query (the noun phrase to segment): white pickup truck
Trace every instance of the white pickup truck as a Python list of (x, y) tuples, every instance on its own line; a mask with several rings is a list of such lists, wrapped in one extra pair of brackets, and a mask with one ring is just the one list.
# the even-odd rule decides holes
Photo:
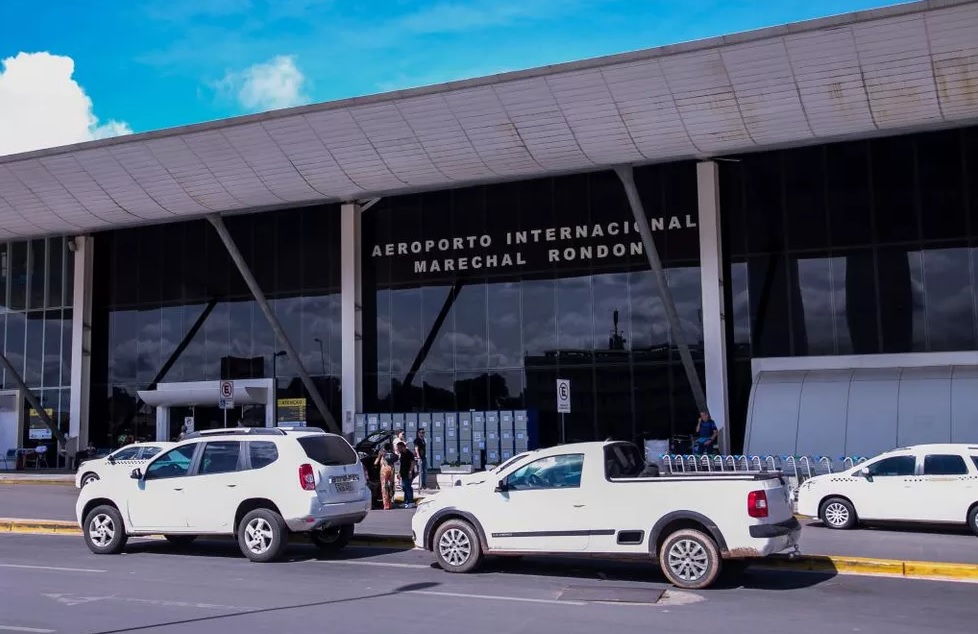
[(554, 555), (628, 557), (657, 561), (668, 580), (677, 587), (700, 590), (713, 584), (726, 561), (758, 558), (785, 551), (796, 551), (802, 527), (791, 511), (788, 484), (779, 473), (660, 475), (646, 466), (642, 451), (630, 442), (606, 442), (563, 445), (529, 453), (483, 481), (446, 489), (420, 503), (412, 523), (414, 545), (433, 552), (440, 566), (448, 572), (464, 573), (475, 569), (485, 555)]

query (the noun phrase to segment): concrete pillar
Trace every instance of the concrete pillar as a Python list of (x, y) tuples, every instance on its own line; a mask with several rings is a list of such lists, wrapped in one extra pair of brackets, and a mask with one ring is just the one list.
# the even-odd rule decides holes
[(715, 161), (697, 163), (698, 217), (704, 345), (705, 379), (707, 406), (714, 420), (721, 429), (722, 452), (730, 453), (731, 443), (728, 421), (728, 398), (726, 324), (724, 305), (723, 253), (720, 224), (719, 183), (719, 168)]
[(71, 374), (69, 424), (69, 437), (77, 437), (79, 449), (86, 447), (89, 441), (89, 404), (91, 389), (90, 381), (94, 246), (94, 238), (90, 236), (75, 236), (74, 241), (74, 277), (72, 281), (72, 311)]
[(341, 394), (343, 414), (342, 427), (344, 435), (353, 437), (355, 414), (362, 412), (362, 300), (361, 251), (361, 206), (356, 203), (344, 203), (341, 207), (341, 339), (342, 343), (341, 356), (342, 369), (341, 378)]

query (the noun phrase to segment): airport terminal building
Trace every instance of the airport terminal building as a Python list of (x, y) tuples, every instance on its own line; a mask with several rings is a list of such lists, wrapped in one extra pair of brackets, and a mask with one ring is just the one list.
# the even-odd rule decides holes
[[(707, 405), (734, 453), (866, 455), (904, 443), (978, 441), (978, 1), (932, 0), (675, 46), (0, 158), (0, 327), (4, 368), (0, 397), (0, 453), (65, 437), (108, 447), (127, 437), (171, 439), (189, 418), (198, 429), (229, 424), (305, 423), (352, 433), (359, 414), (529, 411), (539, 426), (539, 443), (602, 439), (663, 439), (692, 432), (698, 410)], [(570, 413), (558, 415), (556, 379), (571, 380)], [(219, 410), (221, 380), (234, 380), (233, 409)]]

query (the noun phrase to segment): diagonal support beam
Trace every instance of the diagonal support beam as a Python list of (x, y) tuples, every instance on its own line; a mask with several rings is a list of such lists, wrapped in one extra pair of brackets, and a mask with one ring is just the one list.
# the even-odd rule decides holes
[(9, 376), (13, 379), (23, 396), (37, 413), (41, 420), (51, 431), (54, 437), (62, 447), (66, 446), (67, 440), (65, 436), (43, 408), (37, 398), (14, 367), (4, 355), (0, 353), (0, 363), (4, 368)]
[(338, 434), (343, 433), (329, 412), (325, 402), (308, 372), (304, 366), (298, 353), (289, 339), (270, 306), (265, 296), (219, 215), (210, 215), (206, 217), (217, 232), (229, 255), (239, 271), (265, 316), (277, 338), (279, 343), (285, 350), (296, 369), (303, 383), (310, 395), (317, 409), (323, 418), (330, 432)]
[(410, 369), (405, 378), (402, 389), (406, 389), (410, 387), (417, 373), (426, 359), (434, 342), (462, 289), (466, 282), (465, 278), (459, 278), (454, 283), (445, 299), (442, 307), (433, 324)]
[(166, 375), (185, 350), (189, 344), (194, 338), (208, 317), (214, 309), (218, 302), (218, 298), (212, 298), (207, 304), (192, 326), (171, 354), (147, 388), (147, 390), (155, 390), (158, 384), (164, 379)]
[(704, 390), (683, 333), (682, 327), (668, 281), (656, 248), (649, 223), (636, 186), (631, 166), (615, 167), (615, 171), (623, 185), (641, 237), (644, 249), (651, 269), (655, 277), (665, 309), (673, 340), (678, 349), (697, 407), (701, 411), (706, 411), (707, 403)]

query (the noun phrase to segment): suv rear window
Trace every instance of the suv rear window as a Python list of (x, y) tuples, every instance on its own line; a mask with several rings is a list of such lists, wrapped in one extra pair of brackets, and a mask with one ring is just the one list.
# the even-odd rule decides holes
[(359, 461), (356, 453), (344, 439), (331, 435), (317, 435), (298, 437), (298, 441), (310, 459), (326, 466), (337, 466), (355, 464)]

